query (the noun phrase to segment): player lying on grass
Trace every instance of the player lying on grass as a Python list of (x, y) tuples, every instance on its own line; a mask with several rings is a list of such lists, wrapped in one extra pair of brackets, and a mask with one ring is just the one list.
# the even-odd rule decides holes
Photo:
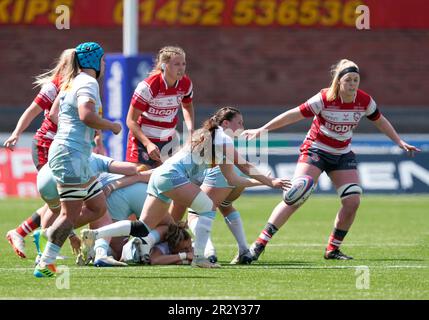
[(156, 243), (149, 251), (148, 257), (143, 257), (148, 253), (143, 247), (142, 239), (138, 238), (131, 238), (127, 244), (123, 247), (122, 252), (121, 261), (132, 263), (146, 263), (147, 260), (150, 265), (189, 264), (193, 261), (193, 254), (192, 239), (190, 234), (187, 230), (185, 222), (181, 221), (177, 223), (172, 221), (169, 225), (165, 225), (159, 226), (151, 231), (152, 233), (155, 229), (159, 234), (163, 242)]

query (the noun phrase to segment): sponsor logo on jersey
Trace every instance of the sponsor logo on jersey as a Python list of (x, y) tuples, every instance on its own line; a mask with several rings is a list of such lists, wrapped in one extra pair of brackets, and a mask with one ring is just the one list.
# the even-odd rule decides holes
[(160, 109), (152, 107), (149, 107), (148, 111), (147, 112), (152, 115), (163, 116), (169, 116), (173, 115), (177, 112), (177, 108), (167, 109)]
[(337, 133), (345, 133), (350, 131), (354, 129), (358, 125), (356, 124), (333, 124), (329, 122), (326, 122), (325, 125), (326, 128)]

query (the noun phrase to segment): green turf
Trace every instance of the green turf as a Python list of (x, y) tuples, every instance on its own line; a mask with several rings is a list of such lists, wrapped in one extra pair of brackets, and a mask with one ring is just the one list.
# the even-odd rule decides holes
[[(28, 259), (22, 260), (15, 255), (4, 237), (0, 244), (0, 298), (118, 298), (125, 297), (133, 299), (429, 299), (429, 196), (364, 196), (354, 225), (343, 245), (344, 252), (355, 257), (353, 261), (325, 261), (322, 257), (323, 250), (333, 223), (339, 200), (335, 197), (313, 196), (275, 236), (258, 262), (249, 266), (228, 266), (236, 251), (235, 242), (223, 220), (218, 216), (214, 225), (213, 238), (223, 268), (216, 270), (195, 269), (188, 266), (151, 266), (101, 269), (90, 267), (76, 267), (71, 258), (59, 263), (69, 267), (69, 289), (59, 289), (57, 285), (65, 284), (61, 276), (56, 279), (37, 279), (32, 276), (35, 252), (31, 236), (27, 238)], [(249, 243), (257, 237), (273, 208), (278, 203), (278, 196), (248, 196), (241, 197), (235, 204), (242, 214)], [(0, 231), (2, 235), (19, 223), (42, 202), (34, 200), (0, 200)], [(356, 266), (367, 266), (369, 271), (369, 289), (357, 289)], [(66, 244), (63, 254), (71, 257), (70, 245)]]

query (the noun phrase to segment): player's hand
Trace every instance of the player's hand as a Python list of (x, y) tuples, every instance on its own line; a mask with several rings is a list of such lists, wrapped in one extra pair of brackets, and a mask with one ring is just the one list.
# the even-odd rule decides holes
[(399, 146), (399, 147), (407, 152), (410, 157), (414, 157), (414, 156), (416, 152), (420, 152), (422, 151), (418, 148), (412, 145), (406, 143), (405, 141), (401, 140)]
[(17, 143), (19, 139), (19, 135), (12, 134), (4, 143), (4, 146), (10, 150), (13, 151), (15, 146)]
[(93, 152), (97, 154), (103, 155), (107, 155), (106, 149), (105, 149), (103, 145), (97, 145), (93, 148)]
[(81, 242), (80, 238), (76, 235), (72, 235), (74, 236), (69, 237), (70, 244), (73, 252), (73, 254), (78, 255), (80, 252)]
[(112, 123), (111, 131), (116, 135), (120, 133), (122, 129), (122, 127), (119, 123), (115, 122)]
[(192, 251), (188, 251), (190, 252), (187, 252), (187, 260), (190, 262), (192, 262), (194, 256)]
[(246, 140), (251, 140), (257, 137), (259, 137), (263, 130), (264, 129), (259, 128), (257, 129), (252, 129), (244, 130), (241, 134), (241, 136), (244, 136), (248, 139)]
[(289, 179), (277, 178), (272, 180), (272, 187), (275, 188), (285, 190), (289, 189), (292, 185), (290, 180)]
[(160, 150), (159, 150), (158, 146), (152, 143), (149, 143), (146, 147), (149, 157), (154, 160), (157, 161), (161, 162), (160, 154)]

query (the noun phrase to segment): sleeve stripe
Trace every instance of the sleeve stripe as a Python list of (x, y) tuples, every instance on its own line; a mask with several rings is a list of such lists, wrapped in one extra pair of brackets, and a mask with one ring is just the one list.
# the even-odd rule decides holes
[(309, 118), (314, 116), (314, 114), (310, 108), (308, 107), (308, 103), (303, 103), (305, 104), (301, 104), (299, 107), (301, 113), (304, 117)]
[(366, 117), (368, 118), (368, 119), (372, 121), (376, 121), (377, 120), (381, 117), (381, 113), (379, 111), (377, 107), (374, 112)]

